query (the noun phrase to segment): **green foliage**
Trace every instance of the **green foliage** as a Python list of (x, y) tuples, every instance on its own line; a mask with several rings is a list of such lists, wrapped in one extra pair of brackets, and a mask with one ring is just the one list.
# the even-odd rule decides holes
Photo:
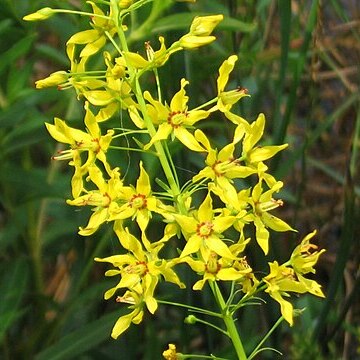
[[(359, 74), (354, 61), (359, 55), (359, 29), (351, 26), (353, 12), (350, 4), (340, 0), (300, 2), (242, 1), (199, 0), (195, 4), (178, 3), (175, 8), (161, 8), (162, 19), (148, 24), (150, 40), (157, 44), (157, 35), (165, 34), (170, 38), (181, 33), (195, 14), (224, 13), (230, 17), (221, 24), (217, 34), (219, 41), (208, 48), (177, 55), (161, 76), (167, 85), (165, 96), (171, 98), (184, 74), (202, 90), (189, 95), (200, 103), (216, 85), (216, 72), (225, 54), (236, 53), (240, 59), (237, 72), (231, 81), (233, 85), (247, 87), (252, 96), (251, 101), (245, 100), (238, 110), (245, 115), (265, 112), (272, 125), (266, 140), (271, 145), (289, 141), (290, 149), (287, 156), (272, 164), (272, 170), (279, 178), (287, 177), (288, 187), (282, 197), (290, 202), (288, 217), (304, 233), (318, 227), (320, 246), (329, 249), (320, 271), (328, 298), (324, 305), (309, 301), (305, 305), (310, 315), (292, 339), (288, 330), (284, 328), (269, 339), (269, 345), (286, 352), (291, 347), (294, 359), (340, 359), (343, 339), (350, 337), (353, 345), (346, 345), (348, 357), (356, 356), (356, 324), (359, 320), (354, 308), (359, 287), (359, 230), (355, 221), (359, 218), (359, 174), (360, 118), (358, 78)], [(227, 353), (226, 345), (217, 339), (211, 331), (205, 333), (181, 322), (183, 317), (169, 309), (147, 322), (144, 332), (136, 335), (131, 332), (118, 342), (108, 339), (115, 316), (119, 316), (116, 305), (105, 304), (100, 295), (110, 286), (102, 278), (103, 268), (93, 267), (93, 257), (105, 255), (105, 250), (114, 248), (116, 241), (106, 229), (91, 239), (84, 239), (76, 235), (78, 224), (85, 222), (86, 214), (74, 211), (64, 203), (63, 198), (68, 198), (71, 174), (49, 158), (56, 151), (43, 125), (61, 114), (76, 125), (79, 120), (79, 105), (71, 99), (73, 94), (58, 94), (57, 90), (34, 90), (33, 82), (67, 65), (62, 43), (86, 21), (76, 16), (56, 16), (47, 23), (28, 24), (21, 20), (24, 15), (37, 10), (45, 2), (30, 0), (13, 1), (0, 0), (0, 54), (0, 289), (2, 296), (0, 304), (0, 358), (72, 359), (118, 358), (120, 353), (124, 359), (155, 359), (168, 341), (169, 333), (180, 342), (189, 344), (189, 350)], [(238, 320), (244, 330), (245, 340), (252, 346), (263, 329), (262, 323), (273, 323), (277, 308), (273, 316), (260, 313), (255, 319), (242, 309)], [(212, 124), (219, 146), (225, 143), (229, 131), (220, 117)], [(279, 244), (274, 251), (285, 258), (295, 243), (289, 238), (274, 241)], [(191, 169), (198, 165), (178, 153), (174, 162), (179, 169)], [(189, 292), (185, 295), (193, 305), (207, 304), (207, 295)], [(340, 29), (332, 39), (330, 23), (335, 23)], [(164, 297), (177, 289), (164, 287), (161, 291)], [(148, 13), (142, 13), (138, 24), (145, 23)], [(56, 1), (58, 7), (70, 7), (65, 1)], [(249, 257), (256, 261), (256, 254), (250, 252)], [(284, 336), (290, 341), (283, 343)]]

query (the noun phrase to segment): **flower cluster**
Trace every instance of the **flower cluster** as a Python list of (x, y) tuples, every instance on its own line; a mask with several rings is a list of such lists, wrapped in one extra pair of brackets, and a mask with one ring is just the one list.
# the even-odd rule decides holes
[[(126, 35), (131, 25), (125, 23), (127, 15), (151, 0), (90, 2), (90, 16), (90, 29), (75, 34), (67, 41), (67, 53), (70, 63), (69, 71), (59, 71), (36, 83), (37, 88), (56, 86), (61, 90), (73, 88), (79, 100), (84, 102), (84, 130), (72, 128), (63, 120), (55, 118), (54, 124), (45, 124), (51, 136), (69, 147), (55, 156), (54, 160), (67, 160), (74, 169), (71, 185), (73, 198), (67, 201), (70, 206), (90, 207), (92, 211), (88, 223), (79, 229), (82, 236), (91, 236), (105, 223), (112, 224), (122, 249), (121, 254), (94, 260), (109, 263), (114, 267), (104, 275), (120, 277), (117, 285), (105, 293), (105, 300), (116, 295), (116, 302), (129, 304), (130, 313), (118, 318), (111, 336), (117, 338), (132, 324), (140, 324), (146, 309), (152, 314), (158, 309), (156, 289), (161, 280), (172, 283), (182, 288), (186, 287), (177, 275), (176, 268), (179, 264), (187, 264), (200, 278), (192, 287), (200, 291), (205, 285), (223, 281), (232, 282), (246, 299), (264, 290), (280, 304), (282, 315), (289, 324), (293, 324), (293, 307), (286, 298), (290, 292), (324, 296), (317, 282), (306, 278), (306, 274), (314, 271), (314, 266), (323, 250), (318, 252), (310, 240), (314, 233), (308, 235), (294, 251), (289, 261), (281, 265), (276, 261), (269, 263), (269, 273), (259, 278), (246, 259), (247, 247), (255, 244), (264, 255), (268, 254), (270, 243), (270, 231), (283, 232), (295, 231), (291, 226), (273, 214), (273, 210), (283, 205), (282, 200), (275, 197), (284, 185), (268, 172), (267, 161), (288, 145), (263, 146), (259, 144), (264, 132), (265, 116), (261, 113), (254, 122), (249, 122), (233, 111), (235, 103), (249, 96), (245, 89), (228, 89), (228, 82), (238, 57), (233, 54), (220, 65), (217, 77), (217, 92), (214, 98), (189, 110), (186, 87), (190, 85), (189, 80), (181, 79), (178, 90), (171, 99), (163, 100), (157, 72), (175, 52), (204, 46), (214, 41), (213, 31), (224, 16), (218, 15), (195, 17), (187, 33), (170, 45), (166, 45), (163, 37), (159, 37), (159, 49), (155, 50), (146, 42), (145, 56), (130, 50)], [(157, 175), (164, 186), (164, 192), (153, 192), (154, 185), (145, 161), (139, 163), (137, 183), (131, 184), (121, 168), (110, 160), (108, 153), (118, 151), (113, 141), (127, 134), (137, 137), (137, 151), (155, 155), (164, 173)], [(173, 141), (204, 164), (185, 185), (179, 183), (169, 145)], [(228, 144), (219, 149), (205, 128), (208, 118), (228, 120), (231, 133)], [(117, 117), (120, 111), (134, 127), (129, 129), (106, 129), (106, 122)], [(156, 93), (143, 90), (142, 77), (146, 72), (152, 72), (159, 87)], [(40, 20), (62, 11), (46, 8), (27, 16), (25, 20)], [(149, 225), (155, 221), (163, 224), (157, 239), (149, 238)], [(103, 60), (103, 70), (91, 71), (91, 57)], [(175, 242), (180, 251), (170, 259), (164, 249), (168, 246), (173, 247)]]

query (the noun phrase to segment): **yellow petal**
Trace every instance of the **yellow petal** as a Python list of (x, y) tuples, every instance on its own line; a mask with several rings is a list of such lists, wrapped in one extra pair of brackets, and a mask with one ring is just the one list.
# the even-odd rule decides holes
[(170, 106), (172, 112), (173, 112), (181, 111), (179, 112), (185, 111), (188, 100), (188, 96), (186, 96), (185, 89), (184, 89), (187, 84), (189, 84), (188, 80), (182, 79), (181, 80), (181, 88), (174, 96), (171, 101)]
[(127, 64), (137, 69), (141, 69), (146, 67), (149, 65), (149, 61), (145, 60), (142, 56), (136, 53), (130, 52), (124, 52), (124, 56)]
[(88, 42), (80, 53), (80, 57), (88, 57), (96, 53), (101, 49), (102, 49), (105, 44), (106, 44), (106, 40), (105, 36), (101, 36), (92, 42)]
[(284, 149), (289, 145), (287, 144), (282, 144), (284, 145), (274, 146), (270, 146), (258, 147), (252, 150), (248, 155), (247, 160), (251, 163), (255, 163), (260, 161), (264, 161), (274, 156), (275, 154)]
[(180, 256), (180, 257), (184, 257), (194, 253), (198, 251), (200, 248), (202, 241), (202, 240), (199, 236), (195, 235), (194, 235), (190, 237), (190, 238), (187, 242)]
[(210, 236), (210, 237), (206, 239), (206, 244), (209, 249), (213, 251), (217, 254), (225, 258), (232, 259), (236, 259), (236, 256), (232, 254), (232, 253), (224, 242), (220, 240), (217, 236)]
[(206, 150), (200, 146), (200, 145), (192, 134), (186, 129), (182, 127), (179, 127), (174, 129), (174, 134), (177, 139), (184, 145), (189, 149), (193, 151), (202, 152)]
[(238, 58), (236, 55), (231, 55), (228, 59), (223, 62), (219, 69), (219, 76), (217, 80), (218, 93), (220, 94), (224, 89), (228, 81), (230, 73), (231, 73)]
[(136, 308), (134, 311), (130, 313), (119, 318), (115, 324), (112, 330), (111, 337), (115, 339), (116, 339), (124, 332), (128, 329), (135, 315), (138, 311)]
[(71, 36), (69, 40), (67, 41), (67, 45), (74, 44), (87, 44), (94, 41), (99, 38), (99, 34), (98, 30), (93, 29), (91, 30), (87, 30), (79, 32)]

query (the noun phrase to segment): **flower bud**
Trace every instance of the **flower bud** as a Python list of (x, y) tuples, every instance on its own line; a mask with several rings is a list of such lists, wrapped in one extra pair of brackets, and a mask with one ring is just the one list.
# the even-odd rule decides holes
[(44, 7), (46, 8), (43, 8), (34, 13), (27, 15), (23, 17), (23, 20), (28, 21), (35, 21), (44, 20), (50, 17), (55, 14), (56, 11), (48, 7)]
[(179, 44), (182, 48), (189, 49), (193, 49), (209, 44), (214, 41), (216, 40), (215, 36), (195, 36), (187, 34), (188, 35), (186, 35), (179, 39)]
[(195, 324), (197, 322), (197, 318), (193, 315), (188, 315), (184, 320), (185, 323), (188, 324)]
[(119, 3), (120, 10), (121, 9), (126, 9), (132, 5), (133, 1), (134, 0), (120, 0)]
[(48, 77), (44, 79), (39, 80), (35, 82), (36, 86), (38, 89), (50, 87), (55, 86), (57, 86), (64, 83), (68, 80), (69, 76), (68, 72), (62, 71), (58, 71), (53, 73)]
[(192, 24), (191, 24), (189, 33), (190, 35), (201, 36), (209, 36), (212, 32), (219, 22), (223, 20), (223, 15), (212, 15), (210, 16), (198, 16), (194, 18)]

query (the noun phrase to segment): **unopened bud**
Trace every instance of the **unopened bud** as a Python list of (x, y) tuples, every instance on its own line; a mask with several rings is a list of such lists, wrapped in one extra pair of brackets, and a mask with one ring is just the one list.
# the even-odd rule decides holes
[(187, 324), (195, 324), (197, 322), (197, 318), (193, 315), (190, 315), (188, 316), (184, 319), (184, 322)]
[(48, 77), (44, 79), (39, 80), (35, 82), (37, 88), (39, 89), (44, 88), (61, 85), (67, 81), (69, 77), (68, 73), (64, 71), (58, 71), (53, 73)]
[(133, 1), (134, 0), (120, 0), (119, 3), (120, 10), (121, 9), (127, 9), (131, 4), (132, 6)]
[(213, 36), (197, 36), (186, 34), (188, 35), (186, 35), (179, 39), (179, 44), (182, 48), (189, 49), (193, 49), (209, 44), (217, 39)]
[(23, 20), (28, 21), (35, 21), (44, 20), (50, 17), (55, 14), (56, 11), (48, 7), (44, 7), (46, 8), (43, 8), (34, 13), (27, 15), (23, 17)]
[(189, 33), (190, 35), (201, 36), (209, 36), (212, 32), (219, 22), (223, 20), (223, 15), (211, 15), (209, 16), (198, 16), (194, 18), (192, 24), (191, 24)]

